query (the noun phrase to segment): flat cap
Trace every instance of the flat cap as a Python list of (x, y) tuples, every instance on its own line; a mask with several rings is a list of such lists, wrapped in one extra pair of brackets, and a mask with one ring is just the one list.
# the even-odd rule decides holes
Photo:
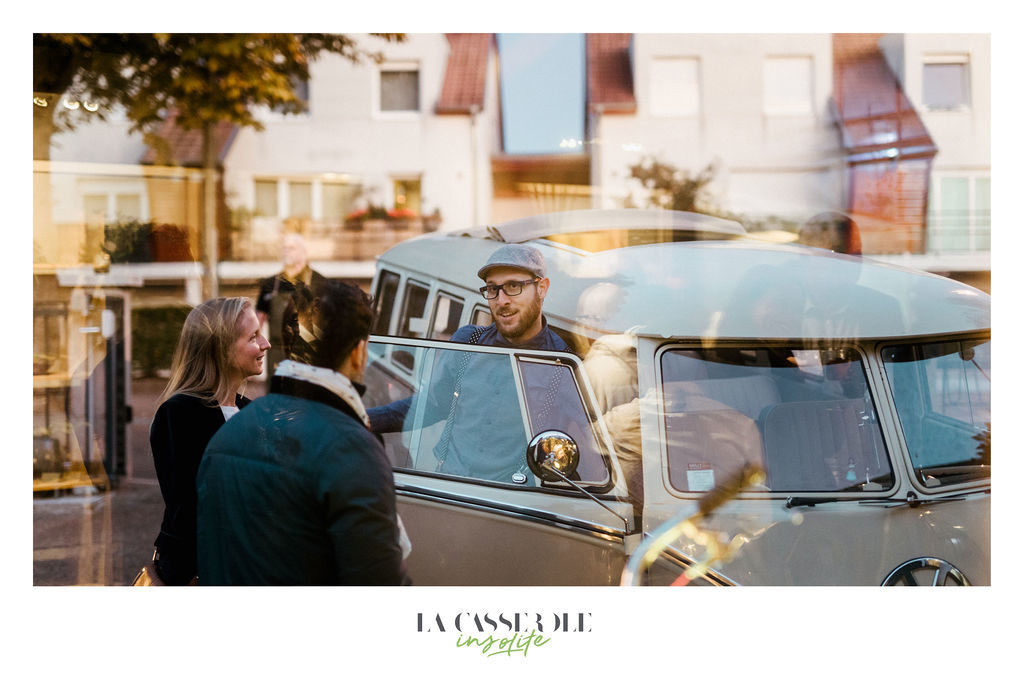
[(478, 275), (481, 279), (486, 280), (486, 273), (491, 269), (497, 267), (508, 267), (520, 269), (532, 273), (535, 277), (542, 278), (546, 277), (545, 261), (540, 251), (533, 247), (521, 244), (506, 244), (496, 250), (490, 257), (483, 267), (478, 271)]

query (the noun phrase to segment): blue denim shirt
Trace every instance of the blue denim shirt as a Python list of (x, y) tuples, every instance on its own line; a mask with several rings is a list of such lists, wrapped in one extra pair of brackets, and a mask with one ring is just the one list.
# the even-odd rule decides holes
[[(434, 453), (444, 460), (438, 471), (484, 479), (509, 482), (513, 473), (521, 471), (532, 479), (525, 467), (526, 436), (519, 415), (518, 399), (507, 360), (494, 356), (475, 354), (467, 358), (464, 370), (458, 368), (461, 354), (450, 354), (436, 371), (425, 413), (424, 426), (446, 420), (451, 410), (455, 410), (450, 437), (438, 444)], [(524, 343), (514, 344), (503, 337), (493, 324), (487, 327), (467, 325), (457, 330), (451, 337), (452, 342), (470, 342), (474, 332), (479, 332), (477, 344), (505, 347), (569, 352), (568, 346), (545, 322), (540, 333)], [(419, 397), (415, 395), (406, 399), (368, 410), (372, 430), (378, 433), (400, 431), (412, 403)], [(462, 377), (458, 400), (454, 407), (448, 397), (452, 396), (461, 371)]]

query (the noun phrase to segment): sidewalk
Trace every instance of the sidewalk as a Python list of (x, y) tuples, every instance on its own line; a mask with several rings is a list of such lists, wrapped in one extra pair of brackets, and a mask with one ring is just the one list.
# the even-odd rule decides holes
[(126, 585), (131, 583), (142, 564), (152, 556), (152, 544), (157, 534), (164, 509), (158, 485), (125, 481), (112, 491), (103, 493), (70, 493), (51, 498), (35, 498), (33, 502), (33, 586), (68, 585)]
[[(167, 380), (133, 380), (132, 389), (133, 420), (128, 426), (129, 463), (126, 474), (111, 491), (99, 491), (90, 485), (61, 491), (34, 494), (33, 500), (33, 586), (72, 585), (129, 585), (143, 564), (150, 559), (163, 512), (163, 504), (149, 448), (148, 430), (157, 406), (157, 399)], [(254, 399), (264, 392), (263, 382), (252, 381), (245, 394)]]

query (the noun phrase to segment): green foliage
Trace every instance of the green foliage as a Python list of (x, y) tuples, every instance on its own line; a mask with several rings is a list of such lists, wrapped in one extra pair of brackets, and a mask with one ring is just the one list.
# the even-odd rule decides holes
[(156, 308), (135, 308), (132, 312), (132, 358), (133, 374), (140, 377), (155, 377), (158, 370), (165, 370), (170, 368), (173, 353), (186, 317), (191, 309), (186, 306), (175, 306)]
[[(199, 130), (225, 121), (262, 130), (262, 126), (253, 114), (253, 106), (265, 106), (286, 112), (298, 113), (304, 108), (292, 85), (309, 79), (309, 65), (323, 53), (335, 53), (355, 62), (365, 59), (380, 60), (380, 54), (360, 48), (354, 39), (342, 34), (221, 34), (213, 33), (191, 34), (48, 34), (34, 34), (34, 91), (67, 95), (72, 99), (86, 100), (99, 106), (95, 114), (100, 119), (120, 105), (133, 123), (132, 130), (150, 134), (173, 111), (181, 128)], [(388, 41), (403, 41), (404, 34), (371, 34)], [(65, 128), (74, 122), (60, 111)]]
[(669, 164), (660, 162), (649, 157), (640, 163), (630, 166), (630, 176), (640, 181), (644, 188), (648, 190), (647, 203), (648, 208), (684, 211), (701, 211), (703, 207), (704, 193), (714, 174), (714, 167), (711, 163), (693, 177), (686, 170), (680, 170)]
[(179, 226), (132, 219), (106, 224), (96, 239), (99, 243), (98, 251), (92, 247), (92, 240), (88, 240), (81, 254), (82, 262), (93, 262), (97, 253), (101, 252), (109, 256), (108, 263), (141, 263), (174, 261), (179, 262), (194, 260), (189, 244), (187, 232)]
[(371, 204), (367, 211), (367, 218), (374, 219), (386, 219), (390, 217), (388, 211), (384, 206), (373, 204)]
[(102, 251), (109, 255), (111, 263), (144, 263), (152, 261), (152, 223), (134, 220), (105, 225)]

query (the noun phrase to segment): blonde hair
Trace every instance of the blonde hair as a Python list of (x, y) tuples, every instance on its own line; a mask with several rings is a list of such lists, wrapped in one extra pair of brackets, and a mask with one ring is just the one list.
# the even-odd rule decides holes
[(230, 374), (231, 364), (231, 350), (239, 335), (238, 324), (243, 314), (254, 306), (250, 300), (243, 297), (222, 297), (206, 301), (192, 309), (186, 318), (172, 359), (170, 379), (160, 398), (160, 403), (175, 394), (185, 394), (208, 399), (211, 405), (224, 404), (233, 398)]

